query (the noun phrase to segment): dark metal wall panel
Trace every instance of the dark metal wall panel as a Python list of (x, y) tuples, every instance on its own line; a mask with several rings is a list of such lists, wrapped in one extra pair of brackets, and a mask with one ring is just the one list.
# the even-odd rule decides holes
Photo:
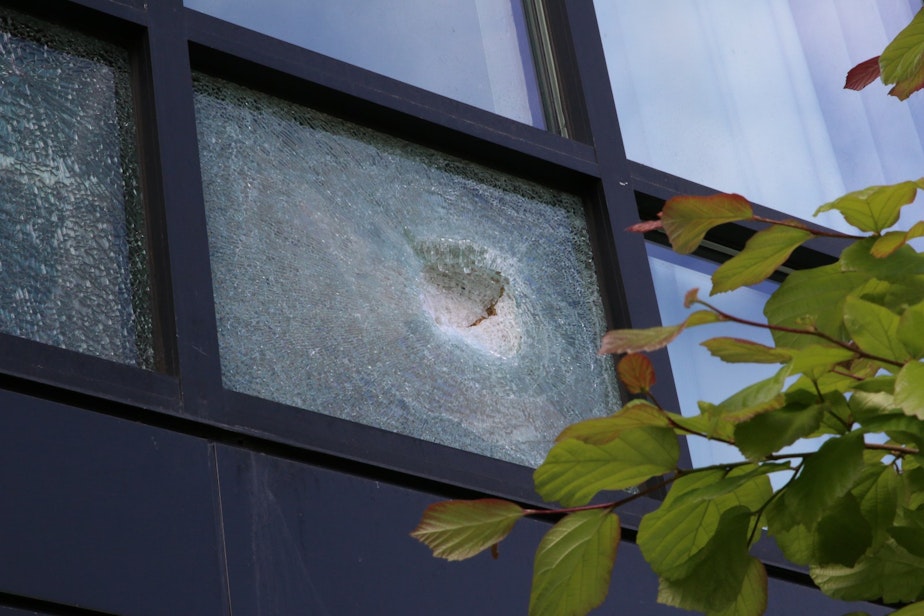
[[(437, 498), (415, 491), (231, 447), (218, 447), (222, 506), (227, 539), (232, 612), (251, 615), (307, 614), (333, 616), (372, 614), (440, 614), (444, 616), (480, 614), (523, 614), (527, 612), (533, 553), (548, 524), (533, 520), (522, 521), (511, 536), (501, 544), (497, 561), (485, 553), (471, 560), (451, 563), (433, 558), (426, 547), (409, 537), (424, 508)], [(602, 613), (672, 614), (681, 612), (654, 604), (658, 583), (642, 562), (636, 547), (627, 543), (618, 562), (614, 591)]]
[[(217, 447), (223, 516), (227, 540), (232, 612), (251, 615), (305, 614), (339, 616), (370, 614), (440, 614), (446, 616), (480, 614), (523, 614), (527, 610), (534, 551), (549, 524), (536, 520), (523, 520), (500, 546), (500, 557), (495, 561), (486, 553), (468, 561), (451, 563), (431, 557), (428, 549), (408, 536), (426, 506), (438, 499), (425, 493), (232, 447)], [(624, 540), (620, 546), (609, 597), (597, 613), (639, 616), (681, 614), (686, 612), (656, 604), (657, 581), (634, 544)], [(828, 599), (811, 588), (780, 580), (771, 581), (771, 614), (841, 615), (851, 607)], [(857, 603), (852, 607), (880, 615), (888, 610)]]
[(214, 492), (214, 475), (208, 443), (191, 437), (8, 392), (0, 392), (0, 547), (0, 592), (107, 612), (132, 615), (225, 614), (225, 594)]

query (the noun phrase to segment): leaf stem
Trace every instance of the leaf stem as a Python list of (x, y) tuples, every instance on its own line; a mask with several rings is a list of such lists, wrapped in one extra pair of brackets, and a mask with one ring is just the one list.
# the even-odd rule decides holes
[(749, 320), (729, 314), (698, 298), (693, 302), (703, 305), (723, 319), (745, 325), (776, 331), (800, 335), (808, 335), (820, 338), (868, 359), (897, 367), (903, 367), (903, 363), (869, 353), (849, 343), (840, 340), (822, 332), (815, 330), (794, 328)]
[(772, 219), (756, 215), (752, 216), (752, 221), (767, 223), (775, 225), (789, 227), (807, 231), (816, 236), (823, 237), (828, 237), (840, 239), (859, 240), (866, 239), (867, 236), (855, 235), (832, 231), (809, 228), (801, 223)]
[(560, 515), (590, 510), (603, 509), (614, 509), (661, 489), (668, 485), (681, 476), (683, 473), (679, 471), (673, 475), (662, 478), (659, 482), (639, 490), (640, 491), (620, 500), (604, 503), (587, 505), (575, 507), (552, 509), (523, 509), (523, 516), (554, 515)]
[(865, 449), (882, 450), (899, 455), (916, 455), (920, 453), (919, 450), (912, 448), (898, 445), (894, 445), (875, 443), (864, 443)]

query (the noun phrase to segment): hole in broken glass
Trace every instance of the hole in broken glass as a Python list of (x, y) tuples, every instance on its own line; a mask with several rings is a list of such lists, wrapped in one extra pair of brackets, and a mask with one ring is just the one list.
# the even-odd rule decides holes
[(490, 255), (489, 251), (470, 242), (442, 239), (436, 241), (415, 243), (414, 250), (423, 263), (421, 277), (421, 298), (423, 307), (440, 330), (478, 349), (502, 358), (510, 358), (520, 350), (521, 336), (516, 314), (516, 304), (509, 278), (502, 273), (498, 260)]

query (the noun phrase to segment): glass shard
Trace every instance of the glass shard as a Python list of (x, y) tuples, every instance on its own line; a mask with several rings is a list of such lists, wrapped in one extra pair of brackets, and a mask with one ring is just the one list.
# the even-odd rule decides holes
[(0, 9), (0, 331), (131, 365), (153, 368), (154, 360), (141, 193), (139, 183), (127, 53), (117, 47), (43, 23), (5, 9)]
[(581, 201), (576, 197), (518, 179), (209, 77), (195, 77), (198, 126), (223, 376), (231, 389), (526, 465), (539, 465), (557, 433), (570, 422), (615, 411), (619, 403), (612, 361), (595, 353), (605, 325)]

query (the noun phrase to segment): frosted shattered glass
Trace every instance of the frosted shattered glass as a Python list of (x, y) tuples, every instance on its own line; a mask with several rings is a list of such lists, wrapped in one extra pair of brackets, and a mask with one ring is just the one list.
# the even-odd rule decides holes
[(119, 48), (33, 20), (7, 10), (0, 10), (0, 332), (11, 334), (132, 365), (152, 367), (153, 361), (141, 200), (134, 147), (127, 54)]
[(578, 198), (485, 169), (213, 78), (196, 77), (196, 105), (223, 375), (227, 388), (526, 465), (538, 465), (558, 432), (570, 422), (615, 411), (619, 402), (612, 361), (594, 353), (605, 326), (582, 207)]

